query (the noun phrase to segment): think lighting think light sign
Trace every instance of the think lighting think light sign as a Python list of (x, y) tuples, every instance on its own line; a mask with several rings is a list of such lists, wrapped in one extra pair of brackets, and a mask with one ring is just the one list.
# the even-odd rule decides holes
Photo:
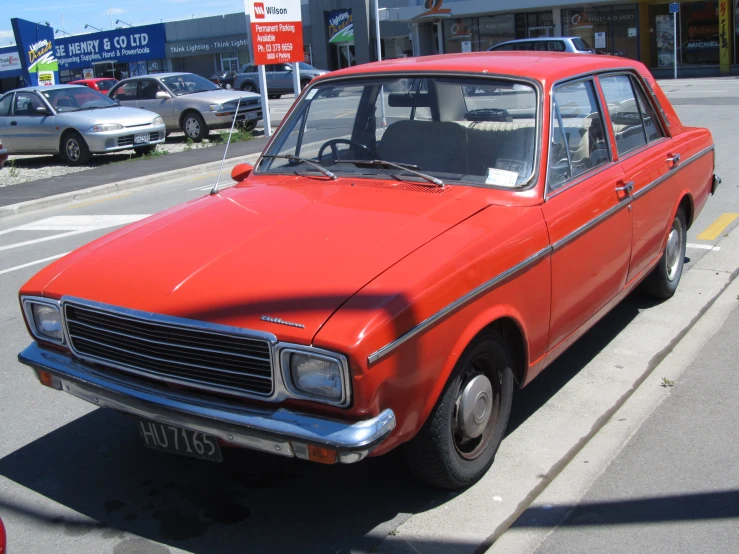
[(259, 65), (299, 62), (304, 60), (302, 21), (300, 0), (245, 0), (246, 12), (250, 16), (251, 48), (254, 64)]

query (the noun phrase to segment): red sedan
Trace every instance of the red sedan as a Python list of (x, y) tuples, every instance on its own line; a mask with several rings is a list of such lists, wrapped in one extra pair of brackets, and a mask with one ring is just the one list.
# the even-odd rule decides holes
[(88, 86), (88, 87), (107, 95), (112, 87), (119, 81), (113, 78), (92, 78), (90, 79), (84, 79), (71, 82), (66, 84)]
[(20, 301), (33, 342), (18, 358), (34, 369), (41, 383), (95, 404), (134, 414), (145, 446), (220, 461), (223, 446), (245, 447), (323, 463), (352, 463), (402, 447), (413, 471), (430, 484), (453, 489), (471, 485), (487, 471), (505, 434), (515, 388), (529, 383), (638, 285), (660, 300), (673, 296), (683, 273), (687, 231), (720, 181), (714, 174), (714, 143), (708, 130), (684, 126), (648, 70), (638, 62), (615, 57), (537, 52), (502, 52), (423, 57), (368, 64), (320, 76), (305, 89), (254, 166), (237, 166), (231, 174), (238, 184), (114, 232), (49, 265), (21, 288)]

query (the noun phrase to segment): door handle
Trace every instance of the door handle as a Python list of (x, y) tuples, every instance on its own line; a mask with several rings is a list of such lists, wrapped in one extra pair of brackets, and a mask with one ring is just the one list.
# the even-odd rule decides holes
[(17, 121), (12, 121), (10, 123), (12, 126), (16, 126), (17, 125)]
[(619, 187), (616, 187), (615, 191), (619, 192), (624, 192), (628, 195), (629, 194), (633, 191), (634, 187), (634, 181), (630, 181), (626, 182), (624, 181), (618, 181), (624, 185)]
[(672, 154), (667, 157), (666, 161), (673, 164), (673, 168), (677, 167), (679, 164), (681, 160), (681, 154), (677, 153), (673, 155)]

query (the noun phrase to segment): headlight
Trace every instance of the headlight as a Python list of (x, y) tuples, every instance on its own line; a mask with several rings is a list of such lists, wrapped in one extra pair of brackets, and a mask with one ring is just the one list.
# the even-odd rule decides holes
[(164, 123), (163, 119), (160, 115), (153, 120), (152, 125), (163, 125)]
[(100, 132), (120, 130), (124, 128), (121, 124), (113, 123), (107, 123), (105, 124), (98, 124), (93, 126), (88, 130), (91, 132)]
[(310, 398), (330, 403), (344, 405), (348, 403), (345, 363), (342, 359), (326, 354), (317, 354), (295, 350), (282, 350), (281, 361), (289, 388), (295, 396)]
[(63, 344), (64, 340), (61, 317), (61, 311), (58, 302), (51, 300), (44, 300), (24, 299), (23, 303), (29, 325), (35, 337), (40, 339)]
[(211, 111), (217, 112), (221, 111), (225, 110), (224, 109), (223, 105), (219, 104), (213, 104), (209, 106)]

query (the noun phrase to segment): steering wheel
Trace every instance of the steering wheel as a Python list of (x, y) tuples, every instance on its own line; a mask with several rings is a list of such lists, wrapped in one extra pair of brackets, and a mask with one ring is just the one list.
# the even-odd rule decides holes
[(331, 154), (333, 163), (337, 163), (339, 160), (339, 154), (337, 146), (339, 144), (346, 144), (350, 146), (355, 146), (368, 153), (373, 157), (368, 159), (381, 159), (376, 150), (366, 145), (354, 140), (348, 139), (340, 139), (332, 139), (327, 141), (320, 147), (317, 158), (319, 161), (323, 159), (323, 154), (326, 148), (331, 148)]

